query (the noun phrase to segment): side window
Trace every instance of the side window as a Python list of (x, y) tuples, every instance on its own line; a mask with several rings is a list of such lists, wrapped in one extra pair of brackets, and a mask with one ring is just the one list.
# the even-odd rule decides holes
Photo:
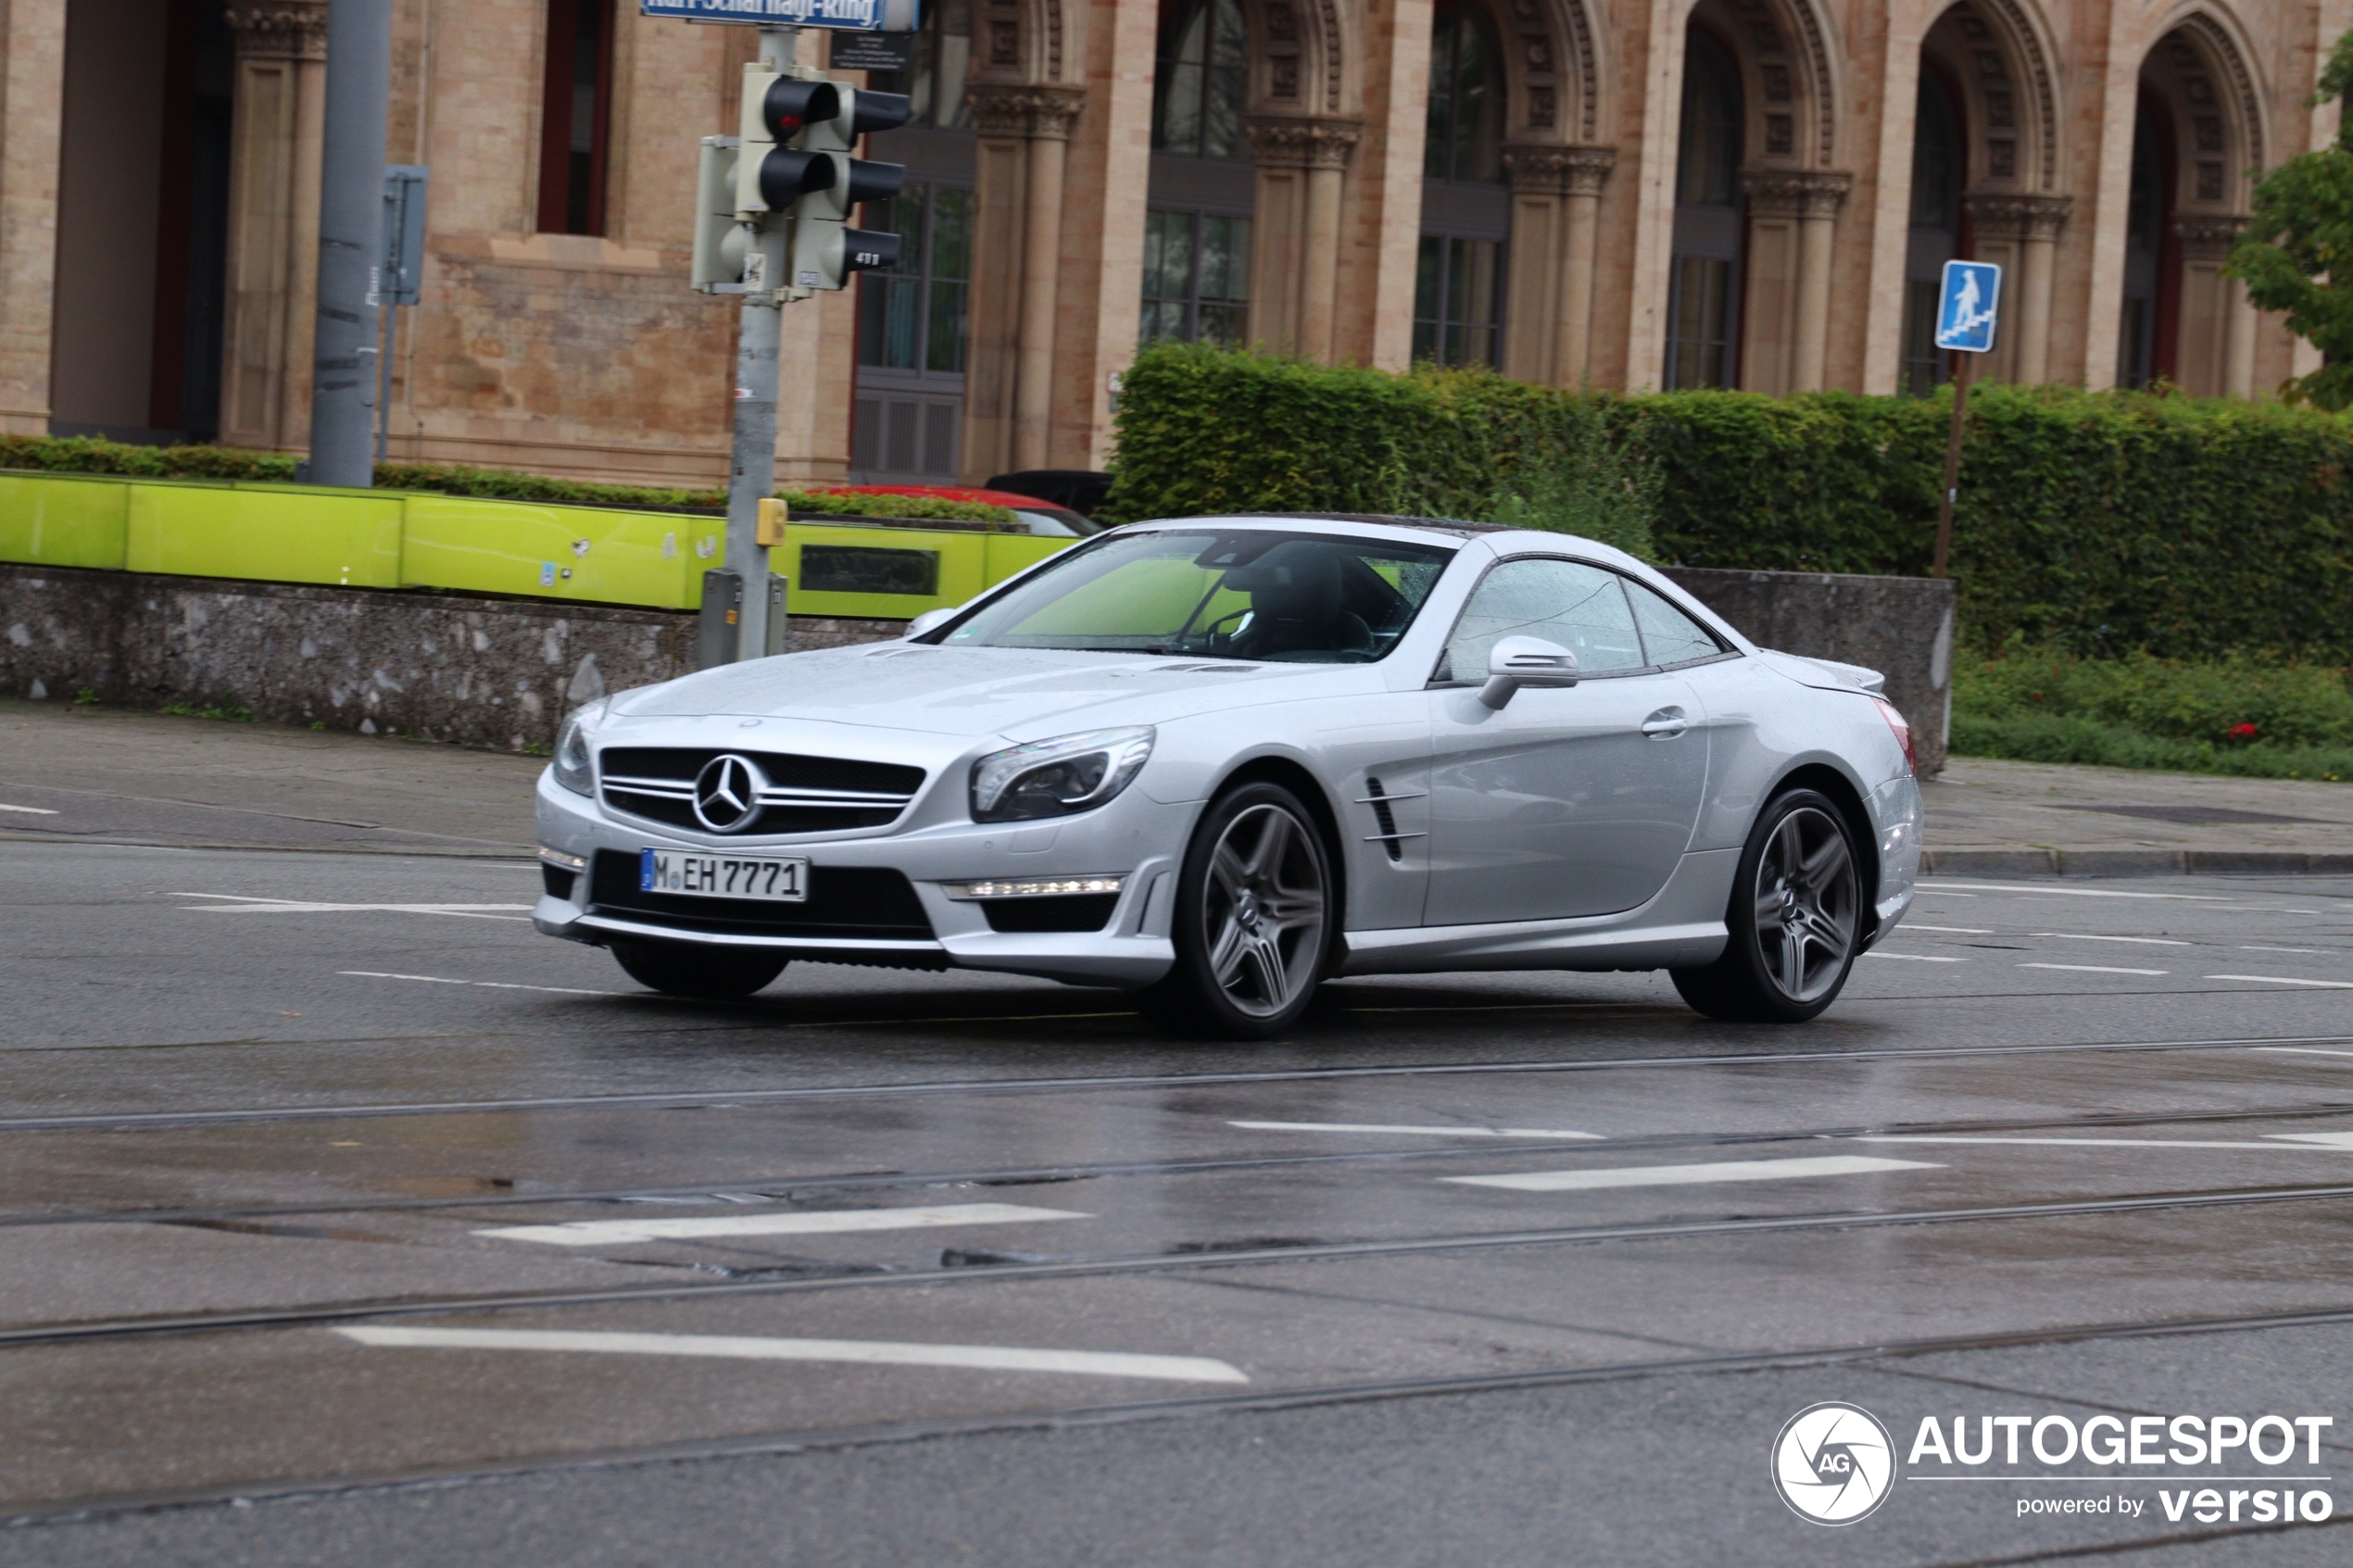
[(1641, 583), (1629, 580), (1625, 584), (1651, 665), (1664, 666), (1712, 658), (1725, 651), (1717, 638), (1659, 595)]
[(1584, 564), (1549, 558), (1506, 561), (1489, 572), (1475, 590), (1448, 645), (1447, 671), (1453, 681), (1478, 681), (1486, 675), (1492, 644), (1507, 635), (1528, 635), (1552, 642), (1576, 654), (1580, 671), (1591, 674), (1640, 669), (1645, 662), (1635, 622), (1616, 574)]

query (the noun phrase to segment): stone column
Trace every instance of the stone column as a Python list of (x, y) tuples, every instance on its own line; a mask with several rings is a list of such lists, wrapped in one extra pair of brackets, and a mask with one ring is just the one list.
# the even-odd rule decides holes
[(2002, 378), (2025, 385), (2042, 384), (2049, 379), (2053, 288), (2057, 241), (2071, 208), (2070, 197), (1998, 193), (1969, 193), (1964, 199), (1977, 235), (1976, 259), (2007, 262), (2012, 270), (2004, 283), (2006, 297), (1997, 329), (1995, 360)]
[(51, 414), (52, 320), (55, 288), (66, 21), (63, 3), (0, 6), (0, 433), (46, 435)]
[(1590, 378), (1590, 351), (1600, 192), (1617, 160), (1615, 149), (1596, 146), (1514, 145), (1504, 150), (1514, 202), (1504, 370), (1506, 375), (1564, 386), (1580, 385)]
[(1052, 408), (1054, 335), (1065, 163), (1071, 125), (1083, 105), (1083, 94), (1076, 90), (1037, 88), (1024, 94), (1027, 157), (1013, 467), (1023, 470), (1047, 467)]
[(1845, 174), (1807, 175), (1799, 207), (1800, 236), (1794, 349), (1792, 361), (1793, 392), (1821, 391), (1826, 383), (1832, 249), (1837, 215), (1853, 181)]
[(326, 6), (321, 3), (233, 6), (225, 16), (236, 36), (223, 337), (221, 440), (224, 445), (297, 449), (307, 442), (315, 295), (323, 107)]
[[(1260, 172), (1253, 237), (1252, 336), (1320, 363), (1332, 358), (1337, 302), (1340, 209), (1347, 162), (1363, 132), (1360, 121), (1286, 116), (1251, 116), (1245, 121)], [(1267, 306), (1274, 320), (1265, 321), (1260, 313)]]
[(1024, 280), (1022, 257), (1026, 232), (1027, 111), (1023, 102), (1025, 90), (1015, 85), (975, 83), (966, 89), (977, 132), (964, 401), (961, 447), (966, 477), (1006, 471), (1013, 468)]

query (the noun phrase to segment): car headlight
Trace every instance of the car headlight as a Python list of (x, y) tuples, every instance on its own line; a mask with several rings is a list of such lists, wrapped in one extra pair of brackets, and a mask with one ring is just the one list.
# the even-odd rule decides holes
[(986, 756), (973, 765), (970, 786), (973, 817), (978, 822), (1060, 816), (1090, 809), (1114, 798), (1132, 781), (1151, 752), (1155, 733), (1150, 726), (1083, 733), (1024, 745)]
[(554, 747), (551, 767), (556, 780), (563, 786), (585, 796), (594, 794), (594, 761), (588, 737), (607, 709), (609, 699), (598, 699), (574, 711), (563, 723)]

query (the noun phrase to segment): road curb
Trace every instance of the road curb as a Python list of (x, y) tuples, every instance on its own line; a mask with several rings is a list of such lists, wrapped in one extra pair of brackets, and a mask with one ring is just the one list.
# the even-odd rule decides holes
[(2353, 851), (2275, 849), (2072, 849), (2047, 846), (1922, 851), (1921, 874), (2062, 878), (2117, 878), (2189, 875), (2223, 876), (2353, 875)]

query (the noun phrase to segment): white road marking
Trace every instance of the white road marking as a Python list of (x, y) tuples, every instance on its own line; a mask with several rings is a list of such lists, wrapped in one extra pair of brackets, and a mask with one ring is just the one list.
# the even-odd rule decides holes
[(2069, 1147), (2283, 1150), (2332, 1148), (2353, 1151), (2353, 1134), (2323, 1134), (2320, 1135), (2269, 1135), (2265, 1136), (2287, 1141), (2273, 1141), (2046, 1137), (1994, 1135), (1858, 1135), (1848, 1141), (1913, 1144), (2014, 1145)]
[(2017, 966), (2022, 968), (2139, 976), (2160, 976), (2168, 974), (2168, 971), (2116, 967), (2034, 962), (2023, 962)]
[(1995, 933), (1989, 929), (1946, 927), (1935, 925), (1929, 925), (1906, 921), (1902, 922), (1900, 929), (1907, 931), (1923, 931), (1948, 934), (1969, 935), (1991, 935)]
[(1874, 948), (1868, 951), (1864, 957), (1945, 963), (1956, 963), (1967, 961), (1964, 958), (1954, 956), (1937, 956), (1894, 952)]
[(1540, 1192), (1642, 1186), (1777, 1180), (1942, 1167), (1931, 1162), (1853, 1156), (1831, 1156), (1762, 1160), (1728, 1161), (1693, 1164), (1543, 1172), (1438, 1178), (1444, 1182)]
[(635, 995), (636, 993), (478, 981), (384, 972), (336, 972), (339, 976), (391, 979), (416, 982), (561, 994), (604, 996)]
[(1050, 1373), (1184, 1382), (1248, 1383), (1248, 1376), (1228, 1363), (1209, 1358), (1027, 1348), (1007, 1347), (702, 1335), (371, 1326), (349, 1326), (332, 1330), (364, 1346), (602, 1353), (739, 1360), (837, 1362)]
[(2353, 1057), (2353, 1050), (2337, 1050), (2314, 1047), (2254, 1047), (2250, 1049), (2271, 1052), (2295, 1054), (2317, 1054), (2336, 1057)]
[(2186, 947), (2196, 945), (2183, 940), (2080, 934), (2041, 932), (2029, 935), (2039, 937), (2143, 945), (2155, 945)]
[(2312, 956), (2335, 956), (2332, 950), (2250, 945), (2241, 945), (2239, 950)]
[(371, 911), (423, 913), (456, 917), (503, 920), (526, 920), (532, 905), (506, 903), (350, 903), (291, 900), (221, 894), (182, 892), (171, 896), (217, 899), (227, 902), (207, 906), (182, 906), (192, 911), (297, 913)]
[(1333, 1123), (1252, 1121), (1229, 1121), (1228, 1126), (1250, 1130), (1318, 1132), (1349, 1134), (1554, 1139), (1599, 1139), (1603, 1135), (1580, 1131), (1551, 1129), (1428, 1125)]
[(9, 804), (0, 804), (0, 811), (12, 812), (25, 814), (54, 815), (59, 814), (58, 810)]
[(2013, 893), (2117, 898), (2215, 902), (2221, 902), (2221, 896), (2199, 896), (2063, 887), (2052, 884), (1996, 884), (1969, 883), (1924, 884), (1923, 892), (1943, 892), (1952, 888), (1969, 888), (1983, 892)]
[(648, 1241), (752, 1236), (827, 1234), (1091, 1218), (1086, 1212), (1003, 1204), (985, 1203), (909, 1208), (818, 1211), (748, 1212), (684, 1219), (635, 1219), (485, 1228), (473, 1231), (478, 1236), (572, 1247), (625, 1244)]
[(2204, 977), (2209, 980), (2246, 982), (2305, 987), (2353, 989), (2353, 982), (2261, 975), (2235, 974), (2214, 974)]
[(2303, 915), (2321, 915), (2322, 910), (2272, 906), (2220, 906), (2222, 911), (2233, 912), (2290, 913)]

